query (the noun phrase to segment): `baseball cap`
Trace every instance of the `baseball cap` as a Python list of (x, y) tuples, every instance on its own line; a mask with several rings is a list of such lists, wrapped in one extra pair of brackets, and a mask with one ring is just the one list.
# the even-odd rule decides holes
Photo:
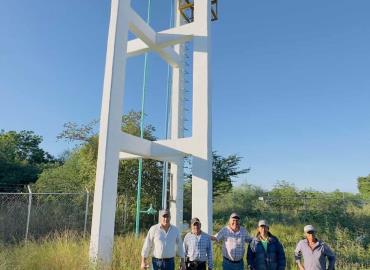
[(266, 220), (259, 220), (258, 225), (258, 227), (263, 226), (269, 227), (269, 226)]
[(165, 209), (163, 209), (159, 211), (159, 216), (164, 217), (162, 216), (166, 215), (170, 216), (170, 214), (169, 210)]
[(308, 225), (304, 226), (304, 232), (306, 233), (311, 231), (316, 232), (316, 230), (313, 225)]
[(191, 221), (191, 225), (194, 225), (196, 223), (202, 224), (201, 223), (199, 219), (195, 217), (196, 218), (192, 218)]
[(237, 213), (233, 212), (230, 216), (230, 219), (240, 219), (240, 217)]

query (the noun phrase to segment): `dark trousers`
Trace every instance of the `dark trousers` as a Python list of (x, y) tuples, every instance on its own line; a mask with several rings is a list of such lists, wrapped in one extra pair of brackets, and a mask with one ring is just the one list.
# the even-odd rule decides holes
[(199, 262), (195, 261), (191, 262), (192, 261), (186, 261), (186, 269), (189, 270), (206, 270), (206, 262)]
[(156, 270), (174, 270), (175, 268), (174, 258), (170, 258), (160, 259), (153, 257), (152, 260), (153, 269)]
[(223, 259), (222, 268), (224, 270), (243, 270), (244, 268), (244, 264), (243, 260), (236, 261), (232, 261), (224, 257)]

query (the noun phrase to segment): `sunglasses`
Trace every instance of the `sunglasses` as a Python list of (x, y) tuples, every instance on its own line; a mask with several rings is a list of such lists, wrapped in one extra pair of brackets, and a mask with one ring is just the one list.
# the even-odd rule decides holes
[(307, 234), (314, 234), (314, 231), (308, 231)]

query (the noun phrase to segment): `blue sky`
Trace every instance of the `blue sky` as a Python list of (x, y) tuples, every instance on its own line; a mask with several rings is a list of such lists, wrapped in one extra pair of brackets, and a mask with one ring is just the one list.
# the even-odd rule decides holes
[[(244, 157), (242, 167), (251, 167), (251, 172), (237, 181), (250, 183), (269, 189), (279, 180), (286, 180), (301, 188), (312, 188), (325, 191), (339, 190), (357, 192), (356, 178), (370, 174), (370, 18), (368, 14), (370, 4), (369, 0), (317, 0), (305, 1), (287, 0), (283, 1), (219, 0), (219, 21), (212, 23), (213, 148), (223, 155), (236, 153)], [(110, 4), (108, 0), (55, 1), (37, 0), (2, 1), (0, 13), (0, 129), (11, 130), (32, 130), (44, 137), (43, 148), (55, 155), (72, 146), (56, 140), (56, 136), (62, 130), (64, 122), (73, 121), (81, 124), (99, 118)], [(158, 56), (150, 53), (146, 111), (147, 115), (146, 122), (157, 126), (157, 137), (163, 138), (165, 117), (166, 65)], [(143, 57), (128, 60), (127, 80), (123, 112), (140, 109)], [(159, 31), (169, 26), (169, 0), (152, 0), (152, 26)], [(147, 0), (132, 0), (132, 6), (144, 17)]]

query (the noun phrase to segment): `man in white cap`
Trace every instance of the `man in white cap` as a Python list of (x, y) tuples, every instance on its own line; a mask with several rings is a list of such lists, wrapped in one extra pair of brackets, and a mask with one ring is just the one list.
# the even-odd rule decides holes
[(230, 216), (228, 225), (221, 229), (212, 239), (218, 242), (222, 241), (223, 242), (222, 246), (223, 262), (222, 264), (223, 270), (244, 270), (244, 263), (243, 259), (245, 251), (245, 244), (251, 241), (251, 238), (248, 232), (244, 227), (240, 226), (240, 216), (236, 213), (232, 213)]
[(187, 270), (206, 270), (206, 265), (208, 260), (208, 270), (213, 270), (213, 264), (212, 245), (210, 236), (202, 231), (201, 230), (201, 223), (199, 219), (195, 217), (191, 221), (191, 232), (187, 233), (184, 239), (185, 262)]
[[(331, 249), (324, 242), (320, 240), (315, 237), (316, 229), (311, 225), (307, 225), (304, 227), (305, 239), (299, 241), (296, 247), (295, 252), (295, 258), (297, 263), (300, 270), (331, 270), (335, 269), (335, 255)], [(304, 266), (301, 262), (302, 256), (304, 261)], [(328, 259), (328, 267), (326, 268), (327, 263), (326, 259)]]
[(268, 224), (266, 220), (259, 220), (257, 228), (257, 235), (253, 239), (249, 245), (247, 254), (247, 258), (249, 269), (254, 270), (284, 270), (286, 266), (286, 262), (285, 253), (282, 245), (278, 239), (270, 233)]
[(142, 255), (141, 266), (141, 270), (149, 268), (148, 258), (152, 253), (152, 262), (153, 270), (175, 270), (175, 265), (174, 259), (177, 249), (177, 254), (181, 259), (181, 264), (180, 269), (185, 270), (184, 254), (182, 242), (179, 230), (175, 226), (170, 224), (170, 213), (167, 209), (159, 211), (159, 224), (154, 225), (150, 228), (144, 243), (141, 254)]

